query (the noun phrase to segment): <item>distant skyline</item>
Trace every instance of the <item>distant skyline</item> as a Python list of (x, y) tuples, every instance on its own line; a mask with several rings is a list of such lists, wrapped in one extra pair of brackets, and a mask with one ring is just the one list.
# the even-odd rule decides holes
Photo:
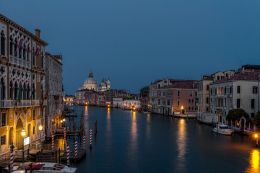
[(260, 25), (259, 21), (260, 15), (260, 1), (255, 0), (249, 1), (235, 0), (225, 1), (199, 0), (195, 1), (187, 0), (110, 0), (78, 0), (74, 1), (68, 0), (52, 0), (37, 1), (33, 0), (13, 1), (1, 0), (0, 5), (0, 13), (15, 21), (33, 33), (35, 28), (40, 28), (42, 37), (49, 44), (46, 50), (53, 54), (63, 54), (64, 63), (64, 87), (67, 94), (74, 94), (75, 90), (79, 88), (87, 78), (90, 71), (94, 73), (95, 79), (99, 82), (104, 78), (110, 78), (113, 88), (125, 89), (135, 92), (157, 79), (169, 77), (179, 79), (200, 79), (203, 74), (210, 74), (222, 70), (236, 69), (245, 64), (260, 64)]

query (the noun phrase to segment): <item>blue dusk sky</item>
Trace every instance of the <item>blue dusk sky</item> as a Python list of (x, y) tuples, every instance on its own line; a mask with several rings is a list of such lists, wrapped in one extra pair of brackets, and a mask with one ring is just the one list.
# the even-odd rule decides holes
[(33, 32), (35, 28), (40, 28), (42, 32), (42, 38), (49, 43), (47, 50), (54, 54), (62, 54), (64, 59), (64, 81), (65, 91), (69, 94), (73, 94), (75, 90), (79, 88), (87, 77), (89, 72), (93, 71), (98, 82), (103, 78), (110, 78), (113, 88), (123, 88), (135, 92), (155, 79), (168, 77), (182, 79), (198, 79), (204, 74), (209, 74), (221, 70), (236, 69), (245, 64), (260, 64), (260, 0), (254, 0), (128, 0), (0, 0), (0, 13), (8, 17)]

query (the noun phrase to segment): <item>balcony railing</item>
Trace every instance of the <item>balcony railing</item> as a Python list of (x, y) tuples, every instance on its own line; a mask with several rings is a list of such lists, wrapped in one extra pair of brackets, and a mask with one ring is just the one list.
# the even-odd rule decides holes
[(16, 101), (18, 100), (2, 100), (4, 101), (0, 101), (0, 108), (8, 108), (23, 107), (39, 106), (40, 106), (40, 101), (38, 100), (22, 100)]

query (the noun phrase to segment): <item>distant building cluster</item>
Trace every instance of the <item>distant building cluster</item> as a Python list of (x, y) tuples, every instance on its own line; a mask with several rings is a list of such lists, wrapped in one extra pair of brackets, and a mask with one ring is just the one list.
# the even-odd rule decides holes
[(125, 90), (111, 89), (111, 83), (109, 80), (103, 79), (99, 86), (97, 83), (92, 72), (88, 74), (88, 78), (80, 89), (76, 91), (74, 103), (81, 105), (89, 105), (102, 106), (106, 106), (122, 108), (129, 109), (134, 108), (139, 109), (140, 107), (140, 102), (138, 99), (138, 95), (132, 94), (129, 92)]

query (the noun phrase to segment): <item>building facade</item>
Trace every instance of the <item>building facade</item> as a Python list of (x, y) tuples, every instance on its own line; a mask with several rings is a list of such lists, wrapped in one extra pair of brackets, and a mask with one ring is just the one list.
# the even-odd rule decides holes
[(219, 117), (219, 121), (224, 122), (226, 121), (226, 115), (227, 117), (229, 111), (233, 109), (242, 109), (246, 111), (251, 118), (253, 118), (259, 110), (259, 80), (260, 78), (251, 74), (249, 76), (244, 74), (238, 74), (229, 80), (216, 82), (210, 85), (211, 105), (211, 112)]
[(198, 83), (198, 89), (197, 106), (198, 108), (197, 119), (202, 122), (207, 123), (217, 123), (218, 119), (219, 118), (215, 115), (217, 114), (212, 113), (211, 108), (211, 99), (210, 86), (212, 83), (229, 79), (235, 75), (235, 71), (233, 70), (227, 70), (229, 71), (217, 72), (211, 75), (204, 75), (200, 81)]
[(14, 144), (15, 148), (18, 149), (22, 147), (23, 143), (23, 138), (21, 135), (21, 130), (26, 131), (26, 137), (30, 137), (31, 144), (37, 144), (37, 141), (41, 141), (44, 132), (41, 131), (39, 127), (44, 125), (44, 115), (46, 103), (44, 97), (46, 93), (45, 88), (45, 46), (48, 44), (40, 38), (40, 30), (36, 29), (34, 35), (13, 21), (0, 14), (0, 98), (0, 117), (1, 121), (0, 128), (0, 153), (3, 154), (8, 151), (9, 144)]
[(55, 130), (55, 125), (51, 122), (55, 122), (61, 118), (63, 110), (63, 99), (64, 95), (63, 88), (63, 82), (62, 71), (63, 73), (62, 66), (62, 56), (60, 55), (52, 55), (48, 53), (46, 53), (46, 64), (45, 68), (46, 74), (46, 82), (47, 104), (45, 122), (46, 136), (50, 137), (52, 129), (53, 130)]
[(197, 90), (196, 85), (196, 81), (190, 80), (176, 80), (166, 79), (164, 80), (160, 80), (155, 82), (150, 85), (149, 90), (149, 103), (152, 112), (165, 115), (183, 114), (190, 113), (188, 114), (193, 114), (197, 111), (196, 104)]

